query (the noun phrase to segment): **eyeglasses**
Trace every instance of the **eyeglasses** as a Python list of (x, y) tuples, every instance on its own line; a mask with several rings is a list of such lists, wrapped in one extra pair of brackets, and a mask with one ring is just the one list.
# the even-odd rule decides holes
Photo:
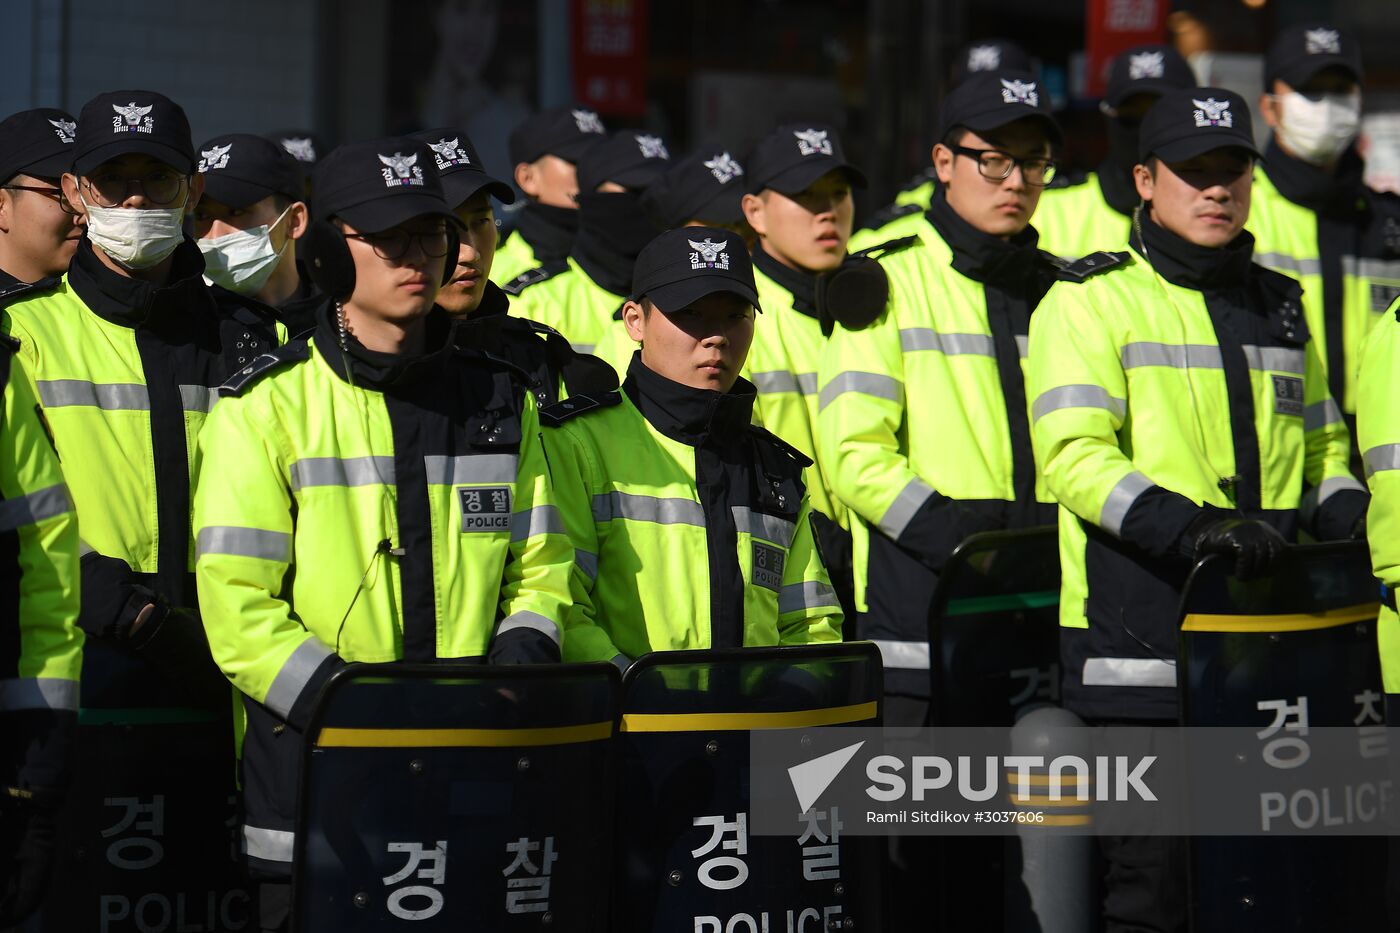
[(82, 179), (97, 206), (108, 208), (119, 206), (130, 197), (134, 185), (148, 202), (159, 207), (168, 206), (179, 200), (188, 178), (172, 169), (156, 169), (138, 178), (114, 173), (104, 172)]
[(26, 191), (40, 194), (54, 200), (64, 212), (72, 215), (76, 214), (60, 187), (45, 187), (30, 185), (11, 184), (9, 185), (0, 185), (0, 189), (7, 190)]
[(412, 244), (416, 244), (419, 250), (428, 258), (440, 258), (448, 253), (448, 238), (445, 230), (412, 233), (398, 228), (371, 234), (345, 234), (346, 238), (359, 240), (371, 246), (377, 256), (387, 261), (396, 261), (404, 257)]
[(1018, 158), (1000, 150), (990, 149), (976, 149), (958, 145), (951, 147), (955, 153), (969, 157), (977, 161), (980, 174), (985, 178), (998, 181), (1006, 179), (1018, 165), (1021, 169), (1023, 180), (1027, 185), (1042, 187), (1050, 184), (1054, 179), (1057, 166), (1053, 160), (1041, 157)]

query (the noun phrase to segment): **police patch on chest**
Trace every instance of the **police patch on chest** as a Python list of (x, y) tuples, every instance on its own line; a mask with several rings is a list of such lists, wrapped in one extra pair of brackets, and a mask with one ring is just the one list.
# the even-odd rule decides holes
[(512, 491), (510, 486), (479, 486), (458, 489), (461, 508), (463, 533), (509, 531), (512, 508)]
[(753, 584), (778, 592), (781, 588), (786, 555), (784, 550), (762, 542), (753, 541), (752, 578)]
[(1304, 391), (1303, 380), (1299, 377), (1272, 375), (1275, 397), (1275, 413), (1290, 415), (1302, 416), (1304, 411)]

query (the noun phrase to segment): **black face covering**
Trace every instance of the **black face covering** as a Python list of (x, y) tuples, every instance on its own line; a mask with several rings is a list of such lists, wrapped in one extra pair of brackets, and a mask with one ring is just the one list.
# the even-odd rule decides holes
[(1111, 118), (1106, 121), (1106, 131), (1109, 145), (1106, 157), (1097, 169), (1102, 192), (1109, 205), (1119, 213), (1130, 214), (1139, 199), (1133, 181), (1133, 168), (1138, 162), (1138, 152), (1140, 120), (1126, 120), (1119, 118)]
[(595, 282), (615, 294), (625, 295), (630, 292), (633, 266), (637, 255), (660, 232), (651, 222), (642, 208), (640, 195), (632, 192), (602, 193), (579, 193), (579, 226), (571, 255)]

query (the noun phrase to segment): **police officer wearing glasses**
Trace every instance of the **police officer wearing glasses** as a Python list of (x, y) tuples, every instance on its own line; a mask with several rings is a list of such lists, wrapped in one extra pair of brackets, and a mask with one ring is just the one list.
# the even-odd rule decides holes
[(0, 298), (15, 287), (64, 274), (84, 233), (76, 213), (69, 208), (59, 185), (60, 177), (71, 167), (76, 123), (68, 112), (52, 109), (36, 109), (13, 114), (0, 123), (0, 211)]

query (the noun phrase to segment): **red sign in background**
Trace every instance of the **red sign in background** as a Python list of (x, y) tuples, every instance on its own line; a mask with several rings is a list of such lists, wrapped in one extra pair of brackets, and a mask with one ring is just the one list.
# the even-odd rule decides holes
[(1092, 97), (1103, 96), (1109, 64), (1114, 57), (1134, 46), (1164, 42), (1166, 37), (1166, 19), (1169, 8), (1169, 0), (1087, 0), (1086, 33), (1086, 60), (1087, 94)]
[(645, 115), (648, 38), (648, 0), (571, 0), (572, 70), (574, 91), (578, 100), (604, 115), (638, 117)]

